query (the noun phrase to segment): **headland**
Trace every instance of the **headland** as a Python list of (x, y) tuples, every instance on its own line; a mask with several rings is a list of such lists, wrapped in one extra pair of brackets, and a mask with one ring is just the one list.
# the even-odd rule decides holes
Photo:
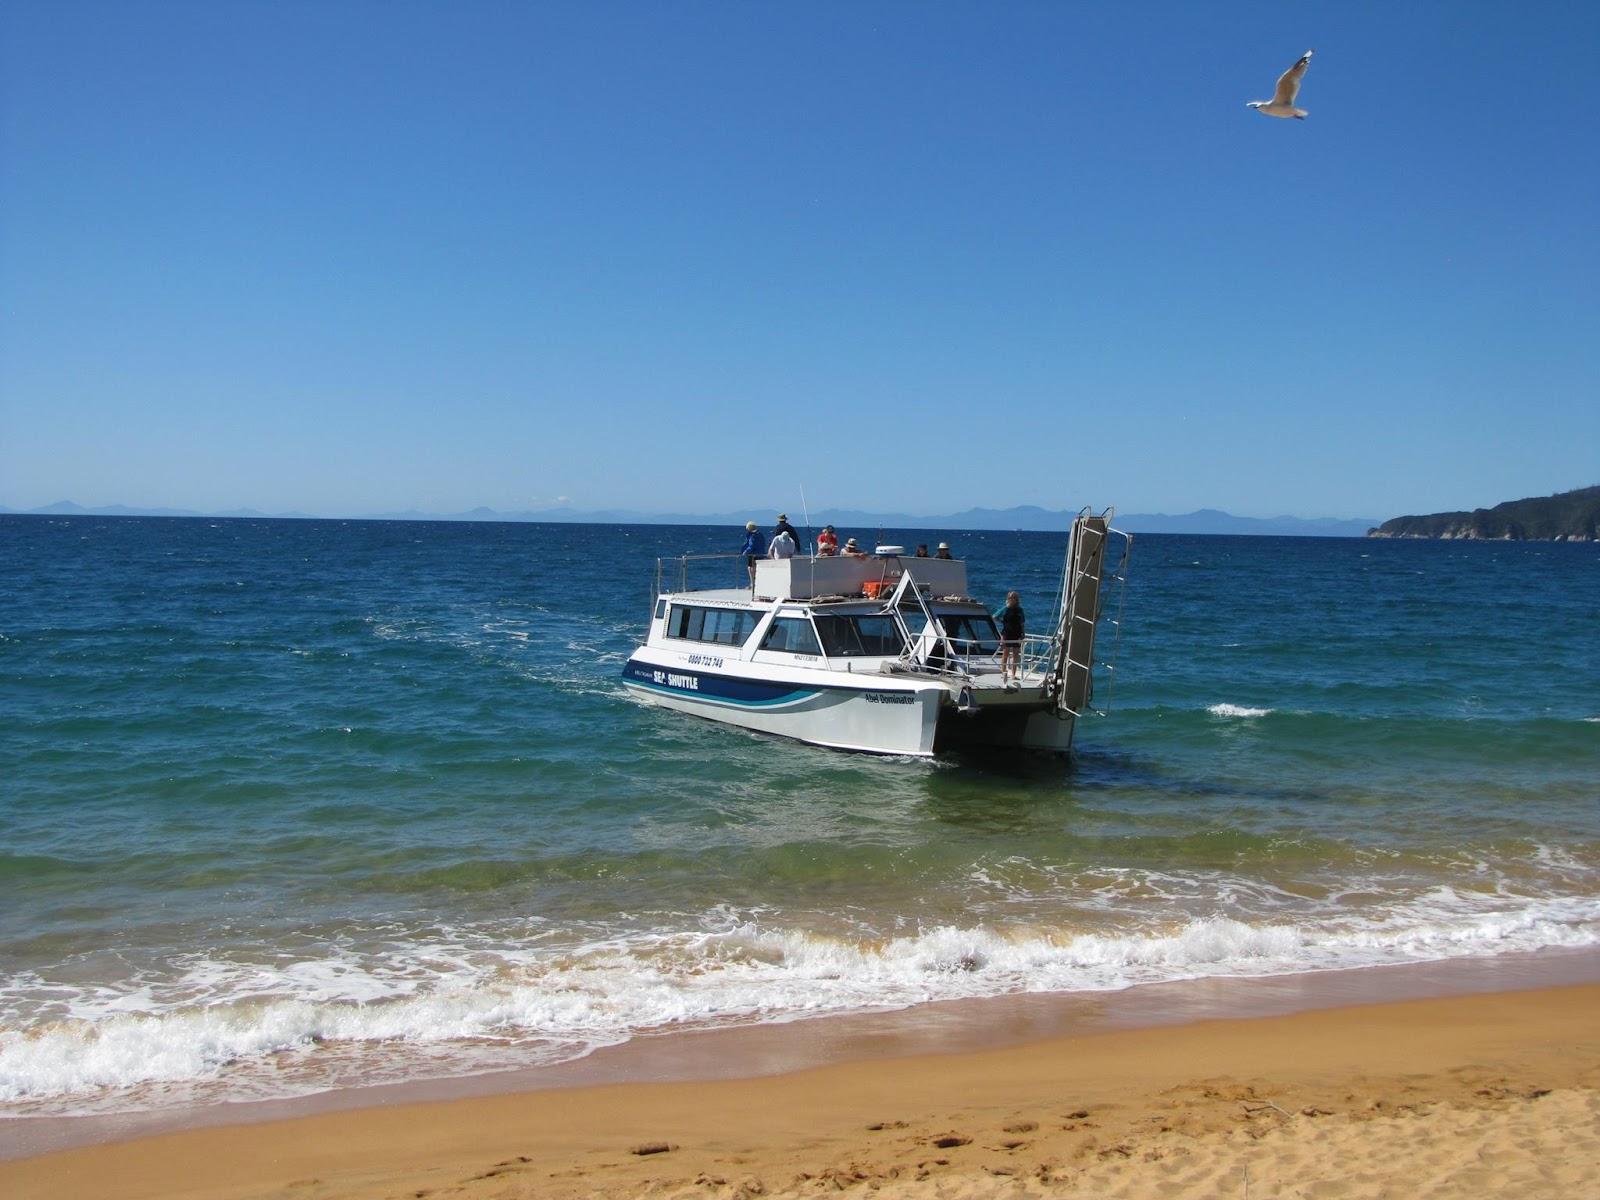
[(1600, 538), (1600, 485), (1542, 497), (1533, 497), (1502, 503), (1491, 508), (1394, 518), (1369, 531), (1367, 536), (1384, 538), (1485, 539), (1592, 542)]

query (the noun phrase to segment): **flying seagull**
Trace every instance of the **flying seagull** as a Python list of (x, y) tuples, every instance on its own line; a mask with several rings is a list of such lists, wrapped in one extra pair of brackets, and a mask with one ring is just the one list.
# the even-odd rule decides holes
[(1308, 115), (1306, 111), (1294, 106), (1301, 82), (1313, 53), (1309, 50), (1278, 79), (1274, 96), (1270, 101), (1248, 102), (1247, 106), (1265, 115), (1282, 118), (1304, 119)]

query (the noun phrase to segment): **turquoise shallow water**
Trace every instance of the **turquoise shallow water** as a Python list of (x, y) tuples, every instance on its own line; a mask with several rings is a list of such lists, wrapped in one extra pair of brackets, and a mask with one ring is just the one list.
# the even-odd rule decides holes
[[(1600, 546), (1142, 536), (1136, 543), (1109, 716), (1083, 723), (1075, 757), (995, 755), (916, 762), (821, 751), (638, 706), (619, 687), (619, 668), (643, 629), (656, 555), (735, 549), (739, 531), (702, 528), (0, 517), (0, 1110), (13, 1115), (128, 1109), (522, 1066), (665, 1030), (1029, 991), (1095, 991), (1204, 975), (1274, 974), (1600, 944)], [(1035, 629), (1045, 625), (1065, 534), (951, 534), (985, 600), (1018, 586)]]

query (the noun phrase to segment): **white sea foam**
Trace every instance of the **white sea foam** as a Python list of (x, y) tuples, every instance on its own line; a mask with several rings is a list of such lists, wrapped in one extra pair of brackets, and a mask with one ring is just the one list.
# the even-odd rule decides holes
[[(887, 938), (825, 937), (715, 910), (694, 929), (608, 936), (582, 945), (556, 947), (533, 935), (525, 943), (489, 946), (441, 940), (364, 956), (339, 951), (274, 966), (196, 958), (176, 981), (158, 988), (145, 981), (123, 989), (47, 986), (36, 976), (8, 981), (0, 1043), (0, 1098), (12, 1113), (111, 1111), (185, 1099), (282, 1095), (398, 1078), (458, 1074), (569, 1059), (652, 1030), (789, 1020), (826, 1013), (901, 1008), (928, 1001), (1018, 993), (1114, 990), (1149, 982), (1218, 976), (1272, 975), (1600, 944), (1600, 897), (1524, 899), (1440, 887), (1387, 912), (1298, 923), (1242, 920), (1216, 915), (1137, 930), (1094, 932), (1011, 924), (930, 927)], [(54, 993), (49, 1020), (19, 1021), (18, 993)]]
[(1268, 715), (1274, 711), (1270, 708), (1248, 707), (1224, 702), (1208, 706), (1206, 711), (1212, 715), (1220, 717), (1245, 718), (1258, 718)]

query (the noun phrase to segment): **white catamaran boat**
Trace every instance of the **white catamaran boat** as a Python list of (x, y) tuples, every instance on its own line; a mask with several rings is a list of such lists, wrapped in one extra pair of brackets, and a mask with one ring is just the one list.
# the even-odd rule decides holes
[[(1131, 539), (1110, 528), (1111, 509), (1094, 516), (1086, 509), (1075, 519), (1069, 537), (1053, 634), (1025, 637), (1018, 679), (1008, 683), (1001, 674), (998, 631), (988, 609), (969, 596), (965, 561), (904, 556), (898, 546), (880, 546), (872, 556), (766, 559), (757, 561), (752, 586), (690, 591), (690, 564), (741, 557), (721, 555), (658, 560), (654, 606), (648, 637), (623, 668), (623, 683), (642, 700), (703, 717), (829, 747), (925, 757), (950, 746), (980, 745), (1069, 750), (1077, 718), (1092, 702), (1095, 632), (1112, 585), (1124, 582)], [(1113, 536), (1121, 540), (1120, 561), (1107, 573), (1107, 550)], [(676, 564), (677, 590), (662, 590), (669, 562)]]

